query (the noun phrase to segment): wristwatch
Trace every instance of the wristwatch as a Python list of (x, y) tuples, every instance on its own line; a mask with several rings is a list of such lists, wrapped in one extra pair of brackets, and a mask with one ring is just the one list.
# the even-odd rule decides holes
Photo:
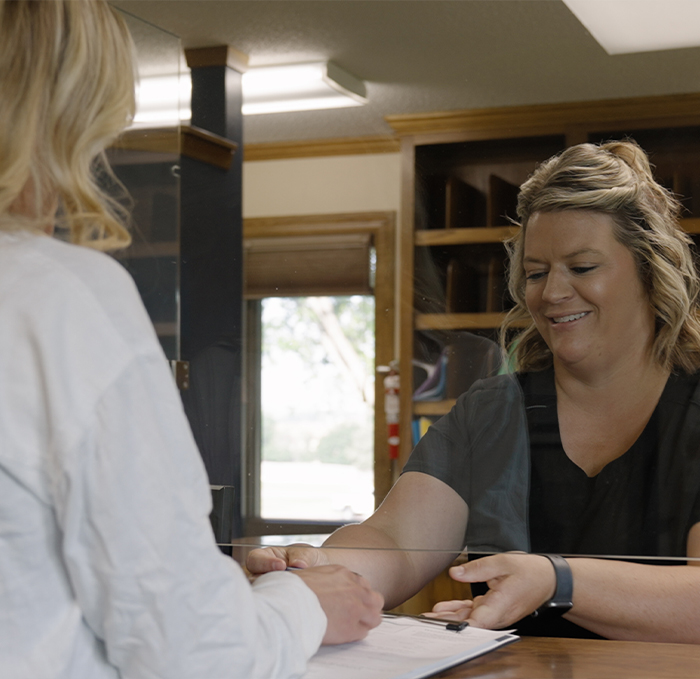
[(573, 605), (573, 578), (571, 569), (566, 559), (559, 555), (553, 554), (539, 554), (549, 559), (555, 569), (556, 583), (555, 593), (552, 598), (546, 602), (531, 615), (536, 616), (543, 612), (549, 612), (550, 615), (562, 615), (570, 610)]

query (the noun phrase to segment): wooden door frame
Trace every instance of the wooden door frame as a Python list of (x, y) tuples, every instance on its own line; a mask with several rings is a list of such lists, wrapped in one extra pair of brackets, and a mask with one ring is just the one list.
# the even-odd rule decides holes
[[(387, 365), (394, 359), (395, 311), (395, 263), (396, 213), (392, 211), (249, 218), (243, 220), (243, 240), (249, 239), (357, 234), (371, 235), (376, 254), (376, 264), (374, 294), (375, 298), (375, 366)], [(383, 406), (384, 394), (382, 375), (375, 372), (374, 478), (375, 506), (378, 506), (390, 489), (394, 479), (394, 471), (388, 455), (387, 425)], [(244, 507), (246, 517), (246, 535), (263, 535), (269, 528), (265, 522), (253, 516), (253, 488), (259, 479), (259, 470), (246, 470), (246, 485)], [(281, 531), (279, 522), (275, 522), (275, 533), (306, 533), (311, 526), (317, 532), (318, 522), (286, 522)], [(247, 439), (258, 429), (260, 423), (251, 418), (252, 411), (247, 419)], [(254, 386), (255, 375), (246, 376), (246, 384)], [(336, 524), (329, 524), (326, 528), (332, 530)], [(256, 318), (252, 317), (247, 322), (255, 322)], [(252, 459), (250, 455), (245, 455), (246, 459)]]

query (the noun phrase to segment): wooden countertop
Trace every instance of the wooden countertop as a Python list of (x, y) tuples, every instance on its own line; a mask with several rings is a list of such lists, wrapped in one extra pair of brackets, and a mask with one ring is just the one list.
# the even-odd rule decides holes
[(531, 637), (523, 637), (520, 641), (434, 676), (447, 679), (471, 679), (479, 677), (483, 679), (698, 679), (700, 675), (700, 645), (671, 644), (580, 639), (566, 639)]

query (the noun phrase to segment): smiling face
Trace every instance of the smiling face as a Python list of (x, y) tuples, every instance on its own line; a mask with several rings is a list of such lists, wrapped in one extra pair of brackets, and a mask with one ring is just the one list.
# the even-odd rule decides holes
[(614, 238), (614, 221), (608, 214), (581, 210), (566, 210), (558, 212), (536, 212), (527, 223), (524, 246), (525, 300), (537, 328), (553, 354), (555, 366), (587, 371), (613, 371), (621, 362), (638, 360), (651, 361), (651, 348), (654, 336), (654, 314), (638, 274), (634, 259), (629, 250)]

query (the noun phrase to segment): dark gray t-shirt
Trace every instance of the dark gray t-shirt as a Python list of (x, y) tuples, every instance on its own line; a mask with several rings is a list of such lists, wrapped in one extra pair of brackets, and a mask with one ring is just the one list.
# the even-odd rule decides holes
[[(688, 531), (700, 518), (700, 375), (671, 375), (645, 431), (625, 454), (607, 465), (597, 476), (589, 478), (564, 453), (559, 432), (553, 370), (495, 378), (479, 381), (459, 399), (452, 411), (433, 425), (416, 447), (404, 470), (423, 472), (439, 478), (462, 496), (470, 510), (465, 542), (469, 552), (518, 550), (570, 554), (633, 556), (685, 556)], [(588, 637), (599, 636), (564, 619), (542, 615), (536, 618), (527, 617), (514, 625), (521, 635)], [(473, 592), (482, 593), (477, 584)]]
[(464, 543), (473, 551), (519, 550), (571, 554), (607, 554), (625, 556), (685, 556), (688, 531), (700, 518), (700, 373), (671, 375), (647, 427), (629, 451), (606, 466), (597, 476), (590, 478), (565, 455), (559, 433), (553, 370), (492, 378), (477, 382), (457, 403), (450, 413), (435, 423), (417, 445), (403, 471), (424, 472), (442, 480), (460, 494), (471, 510)]

